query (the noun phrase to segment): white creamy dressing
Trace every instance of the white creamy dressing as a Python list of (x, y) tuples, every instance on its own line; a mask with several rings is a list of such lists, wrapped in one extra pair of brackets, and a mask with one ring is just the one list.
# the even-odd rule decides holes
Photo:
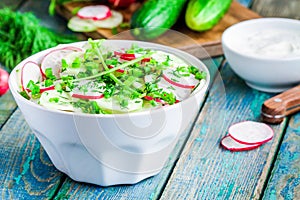
[(235, 44), (237, 49), (242, 52), (246, 53), (248, 55), (275, 58), (290, 58), (300, 56), (300, 31), (290, 30), (282, 30), (273, 28), (275, 29), (271, 29), (258, 31), (253, 34), (249, 35), (245, 35), (242, 40)]

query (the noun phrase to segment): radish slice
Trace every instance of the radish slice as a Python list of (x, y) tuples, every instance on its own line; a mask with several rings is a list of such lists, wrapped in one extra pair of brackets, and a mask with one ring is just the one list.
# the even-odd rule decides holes
[(137, 110), (139, 110), (143, 108), (143, 100), (141, 99), (132, 99), (134, 100), (128, 99), (128, 104), (126, 107), (122, 107), (120, 104), (119, 99), (113, 97), (111, 98), (103, 98), (95, 100), (101, 109), (102, 109), (109, 112), (116, 113), (122, 113), (131, 112)]
[(177, 69), (174, 68), (169, 68), (163, 71), (163, 77), (166, 81), (175, 86), (188, 89), (193, 89), (199, 82), (199, 80), (195, 79), (194, 75), (192, 74), (189, 75), (191, 76), (183, 76), (179, 77), (175, 76), (173, 72)]
[(37, 82), (41, 82), (42, 80), (42, 76), (39, 65), (36, 63), (31, 61), (27, 61), (23, 66), (21, 70), (21, 82), (22, 90), (24, 91), (28, 89), (26, 88), (30, 80), (31, 80), (35, 83)]
[(63, 92), (59, 92), (55, 90), (50, 90), (42, 93), (41, 98), (40, 96), (39, 104), (47, 108), (55, 110), (74, 111), (74, 108), (71, 102), (72, 102), (72, 99), (69, 93)]
[(232, 151), (242, 151), (251, 150), (256, 148), (262, 145), (260, 144), (254, 144), (252, 145), (242, 144), (238, 142), (233, 139), (228, 135), (224, 137), (221, 141), (221, 145), (226, 149)]
[(228, 131), (229, 135), (235, 140), (240, 143), (245, 144), (262, 144), (267, 142), (273, 138), (274, 133), (271, 127), (265, 124), (265, 123), (250, 121), (245, 121), (243, 122), (237, 123), (231, 126)]
[[(123, 69), (117, 69), (116, 72), (123, 73), (126, 71)], [(115, 67), (113, 65), (109, 65), (109, 66), (107, 67), (111, 69)]]
[(51, 51), (47, 54), (46, 54), (41, 63), (41, 71), (44, 77), (45, 75), (45, 70), (48, 68), (52, 68), (52, 72), (54, 76), (56, 76), (57, 79), (58, 77), (59, 79), (62, 65), (62, 59), (66, 57), (69, 54), (75, 51), (81, 51), (81, 49), (79, 48), (67, 47), (63, 47), (65, 48), (56, 49)]
[(104, 5), (93, 5), (89, 6), (86, 6), (82, 8), (77, 12), (77, 16), (80, 18), (84, 19), (101, 20), (111, 17), (112, 14), (110, 8)]
[(146, 62), (150, 62), (151, 58), (144, 58), (140, 61), (143, 63)]
[(123, 21), (123, 16), (120, 12), (114, 11), (112, 9), (111, 13), (112, 11), (112, 16), (108, 18), (103, 20), (99, 20), (93, 21), (91, 19), (91, 23), (95, 26), (99, 28), (104, 28), (111, 29), (116, 27), (120, 25)]
[(75, 93), (73, 94), (72, 95), (73, 98), (88, 99), (100, 99), (104, 97), (104, 95), (103, 94), (95, 95), (90, 95), (76, 94)]
[(134, 60), (136, 58), (135, 55), (136, 54), (133, 54), (125, 53), (121, 55), (120, 58), (124, 60), (131, 61), (129, 60)]
[(55, 88), (54, 84), (53, 86), (46, 87), (42, 88), (40, 88), (40, 93), (42, 93), (46, 91), (54, 90)]
[(82, 81), (75, 87), (71, 93), (71, 95), (73, 98), (90, 99), (100, 99), (104, 97), (104, 95), (103, 94), (106, 88), (105, 87), (105, 83), (98, 83), (91, 81)]
[(144, 99), (149, 101), (153, 100), (158, 103), (165, 104), (165, 100), (164, 102), (163, 100), (158, 98), (154, 98), (150, 96), (144, 96)]

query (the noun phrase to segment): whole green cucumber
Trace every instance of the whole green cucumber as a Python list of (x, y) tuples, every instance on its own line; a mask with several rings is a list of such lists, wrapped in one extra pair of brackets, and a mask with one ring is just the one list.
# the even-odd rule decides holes
[(177, 20), (187, 0), (148, 0), (136, 11), (134, 13), (130, 20), (132, 34), (139, 39), (153, 39), (159, 36), (165, 32), (173, 26)]
[(188, 3), (185, 16), (186, 25), (191, 29), (197, 31), (205, 31), (210, 29), (218, 23), (230, 7), (232, 0), (190, 0)]

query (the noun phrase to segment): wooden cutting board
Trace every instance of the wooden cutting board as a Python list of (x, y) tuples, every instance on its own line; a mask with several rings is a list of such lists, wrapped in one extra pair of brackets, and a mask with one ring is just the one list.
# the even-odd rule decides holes
[[(170, 31), (168, 31), (157, 39), (150, 41), (161, 44), (170, 46), (184, 50), (200, 58), (218, 56), (223, 54), (221, 43), (221, 37), (224, 30), (230, 26), (241, 21), (260, 17), (258, 14), (250, 10), (239, 3), (235, 1), (233, 1), (229, 10), (219, 23), (210, 30), (203, 32), (196, 32), (191, 30), (186, 26), (184, 21), (184, 17), (182, 16)], [(109, 29), (99, 29), (95, 32), (83, 33), (88, 37), (95, 39), (103, 38), (116, 39), (129, 39), (133, 40), (135, 39), (130, 33), (129, 29), (125, 29), (117, 28), (118, 34), (113, 34), (113, 31)], [(72, 2), (60, 6), (56, 9), (58, 13), (67, 19), (71, 18), (73, 16), (72, 11), (81, 7), (92, 4), (87, 2)], [(124, 22), (129, 22), (133, 12), (141, 6), (141, 3), (136, 3), (125, 9), (121, 9), (117, 10), (123, 14), (124, 18)]]

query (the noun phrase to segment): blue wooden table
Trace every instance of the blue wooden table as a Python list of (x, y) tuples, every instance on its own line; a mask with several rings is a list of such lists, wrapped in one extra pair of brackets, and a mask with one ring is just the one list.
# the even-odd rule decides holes
[[(245, 120), (260, 121), (260, 109), (263, 102), (274, 95), (257, 91), (247, 87), (243, 81), (234, 74), (222, 56), (215, 58), (210, 62), (206, 61), (208, 66), (217, 65), (222, 79), (216, 79), (211, 88), (195, 121), (185, 130), (165, 166), (159, 174), (134, 185), (128, 185), (108, 187), (101, 187), (94, 185), (76, 182), (57, 170), (53, 165), (37, 139), (28, 126), (9, 92), (0, 98), (0, 199), (244, 199), (300, 199), (300, 114), (296, 114), (285, 119), (283, 123), (271, 126), (275, 132), (274, 139), (255, 150), (243, 152), (231, 152), (223, 149), (219, 145), (221, 138), (227, 134), (226, 130), (233, 123)], [(295, 18), (299, 18), (300, 0), (289, 0), (289, 3), (277, 0), (266, 0), (262, 1), (240, 0), (239, 2), (264, 16), (279, 16)], [(58, 16), (53, 18), (48, 16), (47, 9), (49, 2), (45, 0), (35, 1), (5, 0), (6, 4), (22, 11), (32, 11), (41, 19), (43, 24), (60, 32), (66, 32), (66, 21)]]

